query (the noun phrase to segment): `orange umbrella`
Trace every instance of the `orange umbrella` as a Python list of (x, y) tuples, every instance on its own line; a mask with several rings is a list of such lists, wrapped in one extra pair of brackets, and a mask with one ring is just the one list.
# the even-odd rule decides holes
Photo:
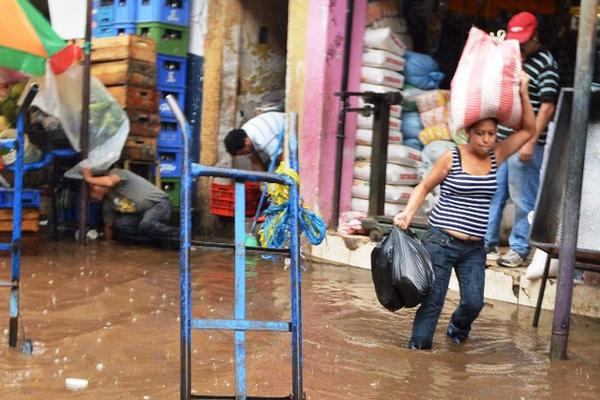
[(45, 62), (68, 45), (54, 32), (49, 23), (27, 0), (1, 0), (0, 5), (0, 66), (32, 75), (43, 75), (45, 71)]

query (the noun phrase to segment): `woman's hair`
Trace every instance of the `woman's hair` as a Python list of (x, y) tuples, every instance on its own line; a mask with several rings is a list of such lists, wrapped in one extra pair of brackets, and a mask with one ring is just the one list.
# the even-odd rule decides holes
[(466, 132), (470, 132), (473, 129), (481, 122), (487, 120), (492, 120), (495, 124), (497, 127), (499, 123), (498, 119), (491, 117), (487, 118), (485, 118), (478, 121), (466, 127)]

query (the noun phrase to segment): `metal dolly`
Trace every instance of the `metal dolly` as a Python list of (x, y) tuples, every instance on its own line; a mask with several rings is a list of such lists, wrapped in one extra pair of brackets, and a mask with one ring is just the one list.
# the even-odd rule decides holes
[[(167, 95), (167, 100), (175, 115), (183, 133), (183, 157), (180, 208), (181, 216), (180, 276), (181, 298), (180, 398), (184, 400), (195, 399), (303, 399), (302, 366), (302, 335), (300, 249), (298, 217), (299, 203), (298, 187), (290, 177), (277, 174), (207, 166), (190, 162), (190, 140), (189, 125), (173, 97)], [(226, 320), (204, 319), (192, 319), (191, 310), (191, 282), (190, 259), (191, 237), (191, 194), (192, 178), (203, 176), (225, 177), (235, 179), (235, 217), (234, 222), (235, 244), (193, 242), (195, 244), (213, 247), (233, 248), (235, 252), (235, 299), (233, 319)], [(246, 251), (256, 251), (288, 255), (291, 259), (290, 270), (291, 292), (291, 321), (262, 321), (246, 319), (245, 281)], [(292, 394), (281, 397), (247, 397), (246, 372), (246, 331), (260, 331), (291, 332), (292, 370)], [(290, 187), (290, 249), (272, 249), (245, 247), (245, 181), (265, 182), (282, 184)], [(191, 329), (234, 331), (235, 369), (235, 396), (217, 396), (191, 395)], [(290, 146), (291, 167), (298, 170), (296, 128), (297, 116), (294, 112), (291, 117)]]
[[(30, 88), (18, 112), (16, 128), (17, 128), (17, 135), (16, 139), (0, 140), (0, 148), (10, 150), (16, 149), (16, 157), (14, 168), (13, 213), (13, 218), (12, 241), (9, 243), (0, 243), (0, 251), (11, 251), (11, 280), (0, 280), (0, 287), (6, 288), (10, 288), (9, 305), (9, 338), (8, 343), (10, 347), (16, 347), (18, 335), (19, 314), (19, 293), (21, 258), (21, 234), (22, 212), (22, 201), (23, 179), (25, 170), (24, 165), (24, 123), (25, 115), (34, 98), (38, 91), (38, 86), (34, 83)], [(24, 342), (24, 352), (29, 352), (31, 347), (29, 342)]]

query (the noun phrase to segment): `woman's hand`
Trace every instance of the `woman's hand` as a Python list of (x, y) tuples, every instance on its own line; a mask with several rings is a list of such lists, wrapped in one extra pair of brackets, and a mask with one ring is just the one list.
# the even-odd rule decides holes
[(403, 211), (394, 216), (393, 223), (401, 229), (404, 230), (408, 229), (412, 220), (412, 215), (411, 215), (405, 211)]

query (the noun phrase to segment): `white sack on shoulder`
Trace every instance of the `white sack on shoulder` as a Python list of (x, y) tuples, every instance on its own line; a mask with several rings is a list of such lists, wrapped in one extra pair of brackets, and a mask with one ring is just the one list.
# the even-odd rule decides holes
[(476, 28), (471, 28), (470, 33), (451, 84), (450, 110), (451, 114), (451, 130), (457, 131), (485, 118), (495, 118), (503, 125), (514, 128), (520, 124), (522, 116), (521, 103), (519, 90), (522, 68), (519, 44), (516, 40), (504, 40), (491, 37), (486, 33)]

